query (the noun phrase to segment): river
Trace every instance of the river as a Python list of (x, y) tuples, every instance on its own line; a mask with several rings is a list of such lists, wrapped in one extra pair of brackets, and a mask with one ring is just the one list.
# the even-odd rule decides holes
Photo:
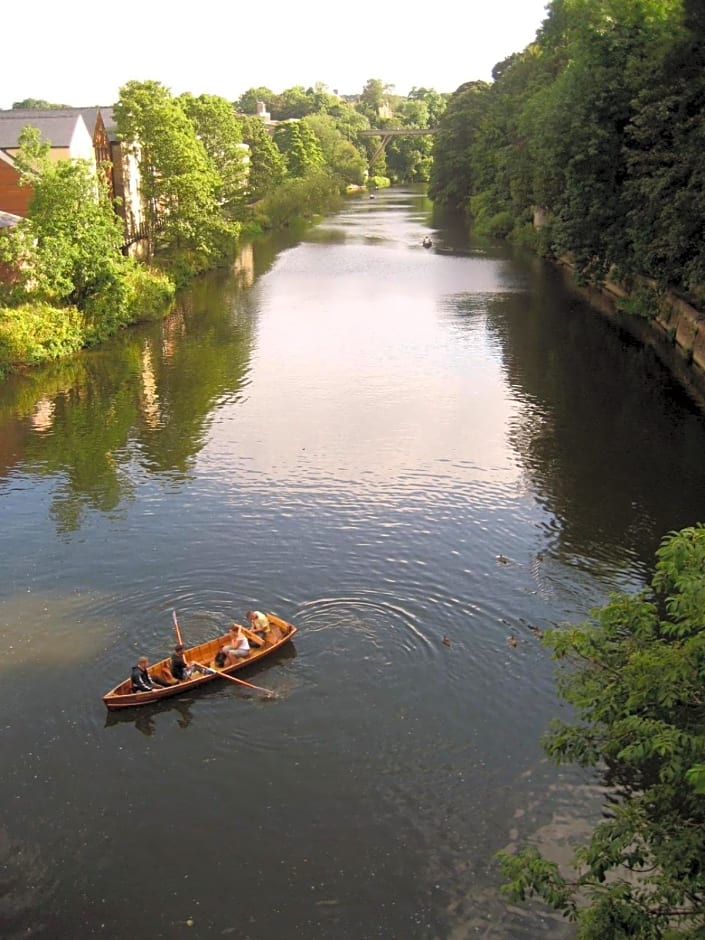
[[(343, 210), (305, 233), (248, 247), (234, 269), (202, 279), (163, 323), (131, 329), (102, 348), (0, 384), (0, 624), (1, 628), (0, 933), (4, 937), (237, 937), (241, 940), (409, 938), (431, 940), (569, 938), (573, 928), (537, 907), (509, 907), (498, 893), (497, 850), (534, 843), (561, 860), (599, 812), (599, 792), (591, 775), (547, 763), (539, 739), (557, 710), (553, 663), (535, 632), (582, 620), (614, 590), (637, 590), (646, 582), (659, 540), (669, 531), (705, 519), (705, 420), (653, 354), (570, 294), (558, 271), (518, 249), (476, 243), (437, 217), (421, 192), (395, 189), (348, 201)], [(244, 676), (277, 692), (274, 700), (221, 681), (187, 697), (124, 713), (107, 713), (101, 698), (143, 653), (155, 661), (173, 644), (172, 609), (188, 645), (223, 631), (251, 607), (275, 611), (299, 627), (291, 646)]]

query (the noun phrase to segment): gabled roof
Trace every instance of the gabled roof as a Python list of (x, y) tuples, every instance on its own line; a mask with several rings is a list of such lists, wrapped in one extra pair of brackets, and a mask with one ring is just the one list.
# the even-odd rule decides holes
[(101, 113), (106, 131), (110, 140), (117, 140), (117, 125), (114, 115), (113, 106), (101, 107), (98, 109)]
[[(71, 143), (78, 119), (83, 117), (79, 109), (57, 109), (53, 111), (36, 109), (18, 109), (0, 111), (0, 149), (9, 149), (18, 147), (18, 141), (20, 133), (25, 126), (29, 125), (39, 130), (43, 139), (48, 140), (54, 147), (67, 148)], [(92, 138), (92, 128), (90, 132)]]
[[(54, 146), (63, 147), (64, 143), (57, 143), (45, 133), (40, 123), (46, 119), (51, 123), (62, 117), (71, 118), (80, 115), (83, 119), (89, 133), (93, 137), (98, 117), (101, 117), (110, 140), (117, 140), (117, 129), (112, 106), (96, 106), (92, 107), (41, 109), (20, 109), (0, 110), (0, 125), (6, 119), (20, 118), (25, 120), (22, 126), (30, 125), (39, 128), (43, 136), (51, 140)], [(0, 137), (0, 148), (17, 146), (16, 143), (3, 143), (4, 137)]]
[(21, 217), (3, 210), (0, 210), (0, 230), (13, 227), (22, 221)]

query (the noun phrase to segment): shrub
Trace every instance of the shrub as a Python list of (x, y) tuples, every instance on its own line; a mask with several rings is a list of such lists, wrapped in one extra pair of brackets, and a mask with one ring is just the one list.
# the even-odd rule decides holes
[(0, 375), (19, 366), (35, 365), (75, 353), (82, 347), (84, 340), (84, 318), (75, 306), (58, 308), (46, 303), (33, 303), (13, 308), (0, 308)]
[(166, 313), (175, 295), (175, 284), (166, 274), (148, 269), (136, 264), (130, 264), (122, 269), (119, 276), (88, 297), (85, 302), (85, 345), (91, 346), (103, 341), (121, 329), (133, 323), (162, 318)]

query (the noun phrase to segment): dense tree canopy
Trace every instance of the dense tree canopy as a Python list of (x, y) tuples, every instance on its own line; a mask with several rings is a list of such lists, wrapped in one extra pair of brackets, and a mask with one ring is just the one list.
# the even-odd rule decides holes
[(24, 109), (39, 109), (43, 110), (56, 109), (61, 109), (70, 107), (69, 105), (52, 103), (43, 99), (27, 98), (20, 101), (15, 102), (11, 105), (13, 110)]
[(247, 167), (241, 126), (235, 115), (232, 105), (223, 98), (205, 94), (196, 98), (189, 94), (182, 94), (178, 101), (193, 125), (197, 137), (202, 143), (218, 177), (216, 196), (219, 205), (232, 216), (241, 201), (245, 187)]
[(528, 237), (534, 210), (541, 209), (546, 223), (536, 242), (549, 254), (571, 256), (582, 276), (600, 281), (614, 266), (625, 275), (644, 274), (705, 300), (705, 184), (700, 156), (705, 138), (704, 5), (696, 0), (552, 0), (535, 42), (495, 67), (492, 85), (475, 102), (464, 85), (452, 96), (436, 138), (429, 191), (436, 201), (467, 211), (478, 232)]
[(262, 198), (283, 180), (286, 170), (283, 156), (265, 128), (261, 120), (255, 116), (242, 119), (243, 140), (249, 147), (249, 163), (247, 183), (247, 191), (249, 198), (255, 201)]
[[(182, 106), (161, 83), (153, 81), (130, 81), (121, 90), (119, 100), (114, 109), (119, 133), (126, 142), (134, 144), (140, 167), (141, 181), (151, 228), (167, 246), (201, 253), (205, 258), (220, 254), (227, 231), (218, 203), (222, 181), (203, 141), (199, 137), (195, 125)], [(202, 101), (199, 113), (204, 114), (205, 105)], [(196, 115), (195, 102), (192, 109)]]
[(700, 940), (705, 934), (705, 639), (705, 527), (699, 525), (668, 536), (661, 545), (650, 589), (635, 596), (617, 595), (584, 626), (551, 631), (545, 639), (563, 665), (558, 688), (575, 713), (575, 721), (554, 721), (544, 743), (548, 753), (559, 763), (570, 762), (601, 769), (609, 797), (608, 812), (594, 830), (590, 841), (575, 852), (575, 878), (569, 879), (534, 850), (502, 858), (508, 893), (518, 900), (535, 894), (578, 923), (578, 940), (621, 940), (632, 936), (648, 940)]
[(481, 170), (470, 161), (470, 147), (479, 131), (488, 102), (489, 85), (484, 82), (470, 82), (461, 86), (451, 97), (437, 133), (434, 145), (434, 163), (429, 185), (429, 196), (438, 202), (456, 209), (465, 207), (473, 188), (473, 172)]
[(280, 123), (275, 130), (274, 140), (279, 149), (284, 156), (288, 173), (292, 177), (305, 177), (310, 170), (321, 168), (324, 162), (323, 153), (316, 137), (309, 125), (300, 120), (291, 120)]

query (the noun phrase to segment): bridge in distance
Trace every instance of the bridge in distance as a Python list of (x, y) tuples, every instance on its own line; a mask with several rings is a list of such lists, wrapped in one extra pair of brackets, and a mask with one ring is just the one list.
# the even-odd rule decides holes
[(394, 137), (406, 136), (408, 137), (434, 135), (438, 128), (369, 128), (371, 129), (357, 131), (360, 137), (380, 137), (380, 143), (374, 153), (370, 158), (370, 166), (379, 156), (386, 148), (388, 142)]

